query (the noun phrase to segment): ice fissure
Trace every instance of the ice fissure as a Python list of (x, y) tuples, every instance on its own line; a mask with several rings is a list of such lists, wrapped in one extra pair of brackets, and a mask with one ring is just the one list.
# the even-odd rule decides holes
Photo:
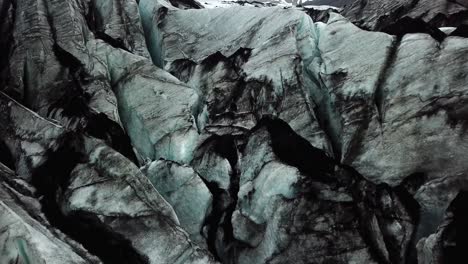
[(322, 78), (323, 70), (323, 61), (319, 45), (320, 37), (320, 25), (316, 25), (312, 24), (312, 20), (305, 16), (298, 27), (296, 39), (299, 52), (302, 58), (304, 81), (305, 94), (310, 97), (310, 108), (314, 110), (314, 115), (327, 136), (331, 142), (334, 157), (339, 160), (342, 158), (342, 144), (341, 136), (343, 127), (341, 117), (337, 112), (334, 104), (333, 95), (330, 90), (325, 84)]
[(390, 47), (389, 46), (388, 56), (384, 65), (380, 73), (375, 87), (374, 96), (375, 107), (377, 108), (379, 122), (382, 124), (385, 118), (384, 113), (385, 115), (385, 92), (383, 86), (383, 84), (388, 75), (388, 71), (389, 69), (395, 61), (397, 53), (401, 43), (401, 36), (397, 36)]

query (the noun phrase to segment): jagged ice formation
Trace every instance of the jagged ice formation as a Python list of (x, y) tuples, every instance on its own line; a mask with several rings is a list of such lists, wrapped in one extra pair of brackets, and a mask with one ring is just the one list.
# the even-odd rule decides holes
[(322, 1), (315, 3), (340, 7), (303, 10), (299, 8), (236, 6), (205, 10), (200, 2), (185, 0), (0, 0), (0, 201), (0, 263), (204, 263), (253, 264), (260, 263), (458, 263), (468, 245), (465, 224), (467, 179), (468, 53), (466, 1)]

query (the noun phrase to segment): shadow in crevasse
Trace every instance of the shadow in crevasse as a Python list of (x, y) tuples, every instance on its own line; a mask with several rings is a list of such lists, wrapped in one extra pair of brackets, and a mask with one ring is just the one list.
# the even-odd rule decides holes
[(54, 151), (49, 151), (46, 162), (34, 171), (32, 179), (32, 183), (37, 189), (38, 195), (42, 195), (41, 203), (43, 212), (52, 225), (83, 245), (90, 253), (97, 256), (105, 263), (126, 263), (145, 264), (149, 262), (146, 258), (142, 256), (132, 247), (131, 242), (126, 239), (121, 235), (116, 233), (98, 219), (97, 215), (86, 212), (74, 212), (68, 215), (64, 215), (60, 207), (61, 191), (68, 187), (70, 174), (77, 164), (86, 162), (85, 158), (79, 150), (82, 145), (80, 137), (73, 133), (69, 133), (63, 138), (58, 150)]

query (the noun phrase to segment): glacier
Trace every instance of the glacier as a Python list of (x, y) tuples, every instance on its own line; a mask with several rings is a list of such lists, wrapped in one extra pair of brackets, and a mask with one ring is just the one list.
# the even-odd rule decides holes
[(464, 226), (468, 167), (464, 159), (468, 150), (467, 125), (468, 43), (466, 29), (468, 14), (466, 1), (401, 1), (327, 0), (300, 2), (198, 2), (194, 0), (0, 0), (0, 159), (0, 263), (188, 263), (207, 264), (296, 263), (457, 263), (468, 244)]

